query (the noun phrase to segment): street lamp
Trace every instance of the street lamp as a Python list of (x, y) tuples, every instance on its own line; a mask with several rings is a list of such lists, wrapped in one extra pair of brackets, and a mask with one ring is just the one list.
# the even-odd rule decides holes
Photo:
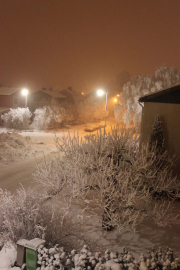
[(22, 92), (22, 93), (25, 97), (25, 109), (27, 106), (27, 98), (28, 90), (27, 89), (23, 89)]
[(107, 94), (109, 93), (102, 91), (104, 90), (100, 89), (97, 91), (97, 95), (100, 96), (102, 96), (104, 93), (106, 95), (106, 99), (105, 108), (105, 118), (104, 131), (104, 136), (105, 134), (106, 121), (106, 117), (107, 105)]

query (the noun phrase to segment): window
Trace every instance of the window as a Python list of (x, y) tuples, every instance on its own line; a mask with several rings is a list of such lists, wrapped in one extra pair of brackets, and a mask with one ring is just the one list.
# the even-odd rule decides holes
[(19, 100), (18, 97), (14, 97), (13, 100), (13, 108), (17, 108), (19, 104)]

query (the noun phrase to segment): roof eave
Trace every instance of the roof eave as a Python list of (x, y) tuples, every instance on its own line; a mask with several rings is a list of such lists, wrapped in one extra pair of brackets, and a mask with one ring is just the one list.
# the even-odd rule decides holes
[(180, 91), (180, 85), (174, 85), (174, 86), (164, 89), (161, 90), (157, 92), (150, 94), (144, 96), (139, 98), (138, 101), (141, 102), (147, 102), (152, 99), (157, 97), (160, 96), (167, 94), (167, 93), (175, 91), (179, 89)]

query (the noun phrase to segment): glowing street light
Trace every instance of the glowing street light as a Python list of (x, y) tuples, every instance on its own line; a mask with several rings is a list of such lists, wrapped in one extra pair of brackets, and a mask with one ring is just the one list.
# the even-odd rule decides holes
[(22, 95), (26, 96), (25, 97), (25, 109), (27, 106), (27, 100), (28, 90), (24, 88), (22, 91)]
[(106, 118), (107, 104), (107, 94), (109, 94), (105, 92), (101, 89), (100, 88), (97, 92), (98, 97), (99, 96), (103, 96), (104, 93), (106, 96), (105, 110), (105, 118), (104, 131), (104, 135), (105, 133), (106, 122)]
[(101, 89), (100, 88), (97, 92), (98, 97), (99, 96), (102, 96), (103, 94), (107, 94)]

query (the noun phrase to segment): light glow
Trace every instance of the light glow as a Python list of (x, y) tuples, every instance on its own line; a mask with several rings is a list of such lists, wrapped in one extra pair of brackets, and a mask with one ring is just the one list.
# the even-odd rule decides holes
[(22, 92), (22, 93), (25, 97), (26, 95), (27, 97), (28, 91), (27, 89), (23, 89)]
[(114, 102), (117, 102), (117, 99), (114, 99)]
[(101, 89), (100, 88), (97, 92), (98, 97), (99, 96), (101, 96), (106, 93)]

